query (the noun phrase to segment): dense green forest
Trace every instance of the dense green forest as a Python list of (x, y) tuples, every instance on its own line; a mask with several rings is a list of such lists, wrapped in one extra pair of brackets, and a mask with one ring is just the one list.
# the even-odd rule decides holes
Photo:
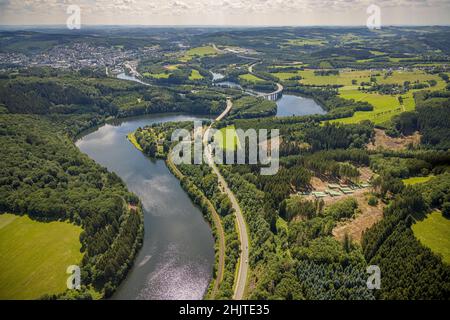
[(421, 143), (430, 148), (448, 150), (450, 147), (449, 143), (450, 139), (450, 92), (439, 92), (416, 94), (417, 107), (415, 111), (403, 113), (394, 119), (394, 125), (396, 130), (403, 134), (410, 134), (417, 130), (422, 134)]
[[(134, 257), (142, 242), (143, 231), (142, 214), (138, 198), (127, 191), (125, 186), (119, 177), (96, 164), (85, 155), (81, 153), (73, 143), (64, 133), (64, 128), (49, 121), (33, 115), (2, 114), (0, 118), (2, 125), (0, 129), (0, 139), (2, 144), (0, 179), (0, 211), (21, 214), (28, 214), (31, 218), (44, 221), (59, 220), (69, 220), (84, 227), (80, 239), (83, 254), (82, 267), (83, 290), (78, 292), (79, 297), (90, 297), (90, 290), (95, 290), (108, 297), (126, 275), (133, 262)], [(68, 299), (75, 293), (68, 291)]]
[[(287, 119), (268, 117), (255, 119), (228, 119), (219, 126), (234, 124), (237, 128), (280, 128), (283, 139), (280, 149), (280, 170), (274, 176), (260, 176), (258, 165), (243, 165), (221, 166), (221, 171), (238, 200), (247, 222), (251, 238), (252, 248), (250, 252), (251, 284), (248, 298), (266, 299), (448, 299), (449, 277), (449, 267), (429, 249), (425, 247), (416, 239), (411, 230), (411, 215), (422, 219), (429, 211), (437, 208), (447, 212), (450, 207), (448, 189), (450, 156), (448, 151), (432, 150), (423, 138), (420, 149), (398, 151), (388, 150), (368, 151), (364, 146), (374, 139), (374, 126), (369, 121), (348, 125), (322, 123), (314, 117), (291, 117)], [(310, 182), (313, 177), (335, 181), (359, 182), (361, 167), (371, 168), (376, 174), (372, 181), (373, 190), (368, 201), (372, 206), (381, 201), (386, 204), (383, 220), (364, 233), (362, 243), (357, 243), (347, 236), (340, 242), (333, 236), (332, 231), (339, 223), (351, 220), (361, 214), (358, 202), (352, 196), (328, 206), (321, 200), (304, 200), (302, 196), (292, 194), (308, 192), (314, 189)], [(216, 180), (206, 166), (183, 165), (179, 167), (207, 197), (212, 200), (218, 212), (227, 212), (223, 220), (225, 226), (229, 223), (229, 203), (217, 193)], [(156, 141), (155, 135), (167, 140), (175, 126), (171, 123), (139, 129), (136, 133), (144, 147), (149, 141)], [(366, 267), (371, 264), (379, 265), (383, 272), (383, 289), (372, 291), (366, 288)], [(403, 185), (402, 178), (431, 175), (438, 176), (432, 182), (416, 187), (415, 191)], [(429, 128), (439, 130), (442, 116), (438, 116), (429, 120)], [(226, 274), (230, 275), (234, 264), (228, 262)], [(442, 149), (438, 145), (432, 149)]]
[(175, 112), (187, 112), (195, 114), (218, 114), (225, 109), (225, 96), (205, 90), (184, 94), (166, 88), (146, 86), (138, 83), (116, 79), (101, 77), (90, 77), (74, 73), (64, 74), (49, 76), (45, 74), (40, 77), (26, 75), (0, 80), (0, 106), (12, 113), (40, 114), (48, 116), (55, 120), (66, 122), (68, 129), (75, 130), (74, 135), (110, 117), (123, 117), (154, 113)]
[(450, 200), (448, 192), (449, 180), (449, 174), (447, 173), (436, 178), (429, 182), (414, 188), (408, 187), (404, 189), (397, 195), (384, 212), (384, 219), (364, 234), (363, 243), (363, 249), (366, 259), (371, 263), (379, 265), (386, 275), (383, 279), (383, 287), (376, 294), (378, 298), (387, 299), (450, 299), (450, 266), (443, 264), (442, 260), (421, 244), (414, 236), (410, 228), (413, 220), (422, 219), (430, 209), (447, 207)]

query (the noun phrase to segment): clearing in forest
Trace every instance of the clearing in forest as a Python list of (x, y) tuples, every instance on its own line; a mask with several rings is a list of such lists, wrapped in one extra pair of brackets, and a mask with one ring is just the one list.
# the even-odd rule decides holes
[(380, 148), (391, 150), (401, 150), (406, 149), (408, 145), (417, 146), (420, 142), (420, 138), (421, 138), (419, 133), (414, 133), (413, 135), (402, 137), (398, 137), (394, 138), (387, 135), (384, 130), (374, 128), (375, 134), (374, 143), (370, 142), (367, 146), (368, 150), (374, 150)]
[(339, 223), (332, 231), (333, 236), (337, 239), (341, 241), (343, 240), (346, 234), (354, 241), (360, 243), (362, 236), (363, 232), (371, 227), (383, 218), (383, 212), (384, 204), (379, 201), (376, 206), (370, 206), (368, 203), (368, 196), (365, 194), (357, 194), (353, 197), (358, 201), (358, 209), (362, 212), (353, 219), (343, 222)]
[(435, 211), (427, 215), (425, 219), (417, 222), (412, 225), (412, 229), (417, 239), (425, 246), (431, 249), (436, 254), (440, 255), (445, 263), (450, 264), (450, 219), (444, 217), (440, 211)]
[(55, 294), (63, 292), (66, 288), (66, 281), (69, 276), (66, 272), (68, 265), (78, 265), (82, 259), (81, 246), (79, 238), (82, 231), (81, 227), (65, 222), (54, 221), (50, 222), (39, 222), (31, 219), (27, 216), (20, 216), (6, 213), (0, 215), (0, 299), (36, 299), (45, 294)]

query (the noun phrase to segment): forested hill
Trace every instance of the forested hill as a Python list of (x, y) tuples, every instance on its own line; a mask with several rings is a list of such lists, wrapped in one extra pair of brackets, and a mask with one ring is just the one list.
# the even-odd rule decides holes
[(90, 298), (93, 289), (108, 297), (125, 276), (142, 241), (143, 231), (142, 215), (137, 197), (129, 192), (119, 177), (98, 165), (79, 151), (73, 143), (64, 133), (63, 127), (35, 115), (0, 114), (0, 143), (2, 150), (0, 157), (0, 212), (10, 212), (18, 214), (28, 214), (31, 218), (45, 221), (58, 220), (69, 220), (83, 227), (83, 231), (80, 236), (83, 257), (81, 266), (83, 290), (67, 292), (67, 297)]
[(173, 89), (146, 86), (133, 82), (106, 77), (95, 71), (69, 72), (41, 68), (20, 71), (19, 75), (3, 77), (0, 81), (0, 144), (2, 148), (0, 171), (0, 213), (7, 212), (29, 215), (33, 219), (47, 221), (68, 220), (83, 227), (80, 237), (83, 256), (81, 265), (82, 291), (69, 291), (58, 298), (93, 298), (110, 296), (126, 275), (142, 242), (143, 230), (143, 220), (139, 199), (128, 191), (119, 177), (103, 168), (80, 152), (73, 142), (74, 138), (84, 130), (100, 124), (109, 118), (115, 118), (152, 113), (171, 112), (184, 112), (204, 114), (219, 114), (225, 107), (225, 97), (199, 92), (181, 94)]
[(49, 71), (40, 68), (38, 71), (23, 71), (20, 75), (0, 80), (0, 112), (27, 114), (37, 114), (49, 116), (58, 121), (64, 121), (67, 128), (75, 135), (109, 117), (126, 117), (153, 113), (176, 112), (187, 112), (197, 114), (220, 114), (225, 108), (225, 96), (198, 91), (194, 93), (172, 89), (146, 86), (135, 82), (106, 77), (97, 73)]

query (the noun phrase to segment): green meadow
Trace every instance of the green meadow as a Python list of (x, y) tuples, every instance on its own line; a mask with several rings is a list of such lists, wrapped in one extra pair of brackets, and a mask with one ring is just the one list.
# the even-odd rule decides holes
[(445, 218), (439, 210), (431, 213), (422, 221), (417, 222), (412, 225), (412, 229), (417, 239), (425, 246), (431, 249), (435, 253), (442, 256), (444, 262), (450, 265), (450, 219)]
[[(431, 75), (419, 70), (409, 71), (395, 71), (389, 76), (385, 78), (385, 74), (368, 70), (356, 70), (344, 69), (337, 75), (332, 75), (322, 76), (314, 74), (314, 70), (304, 70), (295, 72), (283, 73), (273, 73), (281, 80), (285, 80), (299, 75), (303, 78), (298, 82), (308, 85), (342, 85), (339, 89), (340, 96), (346, 99), (353, 99), (356, 101), (364, 101), (368, 102), (374, 106), (374, 111), (364, 111), (356, 112), (351, 118), (337, 119), (330, 122), (353, 123), (357, 123), (363, 120), (370, 120), (376, 124), (380, 124), (388, 122), (393, 116), (405, 111), (410, 111), (415, 109), (415, 105), (413, 93), (421, 90), (409, 90), (407, 93), (400, 95), (385, 95), (374, 92), (369, 93), (358, 90), (361, 82), (370, 82), (370, 79), (373, 74), (380, 74), (375, 76), (378, 84), (397, 84), (402, 85), (406, 80), (412, 83), (417, 81), (421, 83), (431, 80), (435, 80), (437, 85), (424, 90), (442, 90), (445, 86), (445, 82), (437, 75)], [(398, 100), (399, 96), (403, 97), (403, 105), (400, 105)], [(356, 85), (352, 84), (353, 80), (356, 80)]]
[(398, 98), (399, 95), (385, 95), (377, 93), (368, 93), (354, 89), (350, 89), (346, 90), (340, 90), (340, 96), (346, 99), (353, 99), (356, 101), (364, 101), (368, 102), (374, 106), (374, 111), (361, 111), (355, 112), (353, 116), (349, 118), (340, 119), (336, 119), (330, 122), (351, 123), (358, 123), (363, 120), (370, 120), (376, 124), (384, 123), (390, 120), (393, 116), (405, 111), (409, 111), (414, 109), (415, 105), (412, 92), (411, 91), (402, 95), (403, 99), (403, 105), (400, 105)]
[(197, 56), (202, 57), (212, 55), (216, 55), (217, 53), (216, 49), (214, 47), (210, 46), (201, 46), (203, 47), (198, 47), (189, 49), (180, 60), (180, 61), (185, 62), (187, 62), (193, 59), (193, 57)]
[(402, 180), (405, 185), (412, 185), (426, 182), (433, 178), (435, 176), (429, 175), (431, 176), (419, 177), (413, 177), (405, 179)]
[(162, 78), (167, 79), (170, 75), (170, 73), (153, 73), (145, 72), (144, 71), (143, 76), (147, 77), (151, 77), (157, 79), (164, 79)]
[(36, 299), (45, 294), (54, 294), (63, 292), (66, 288), (66, 281), (69, 276), (66, 272), (68, 266), (79, 264), (82, 258), (81, 247), (79, 238), (82, 231), (81, 227), (65, 222), (52, 221), (47, 223), (34, 221), (27, 216), (20, 216), (6, 213), (0, 215), (0, 299)]
[(141, 147), (137, 141), (135, 136), (133, 132), (132, 132), (127, 135), (127, 139), (132, 143), (134, 147), (141, 151), (143, 151), (142, 147)]
[(190, 77), (189, 75), (189, 80), (198, 80), (203, 79), (203, 77), (198, 70), (194, 69), (193, 68)]
[[(369, 70), (360, 70), (356, 71), (348, 70), (340, 70), (339, 75), (332, 75), (322, 76), (314, 74), (314, 70), (305, 70), (301, 71), (298, 71), (298, 73), (302, 78), (299, 83), (310, 85), (340, 85), (353, 87), (357, 88), (361, 82), (369, 82), (372, 72)], [(357, 85), (352, 85), (352, 80), (357, 80)]]

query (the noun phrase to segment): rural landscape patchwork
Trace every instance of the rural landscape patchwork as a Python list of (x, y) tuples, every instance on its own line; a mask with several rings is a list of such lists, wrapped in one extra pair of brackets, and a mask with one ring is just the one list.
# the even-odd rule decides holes
[[(449, 300), (450, 294), (450, 27), (444, 23), (406, 24), (370, 25), (364, 6), (360, 24), (318, 22), (299, 26), (287, 19), (287, 27), (269, 19), (247, 25), (235, 22), (218, 26), (159, 24), (137, 25), (115, 21), (83, 24), (83, 11), (91, 12), (86, 0), (66, 12), (67, 3), (61, 6), (63, 20), (58, 24), (21, 20), (20, 1), (0, 2), (0, 203), (0, 300), (100, 300)], [(125, 7), (138, 8), (140, 1), (118, 1)], [(191, 1), (220, 8), (221, 2)], [(447, 22), (450, 15), (449, 5), (444, 3)]]

